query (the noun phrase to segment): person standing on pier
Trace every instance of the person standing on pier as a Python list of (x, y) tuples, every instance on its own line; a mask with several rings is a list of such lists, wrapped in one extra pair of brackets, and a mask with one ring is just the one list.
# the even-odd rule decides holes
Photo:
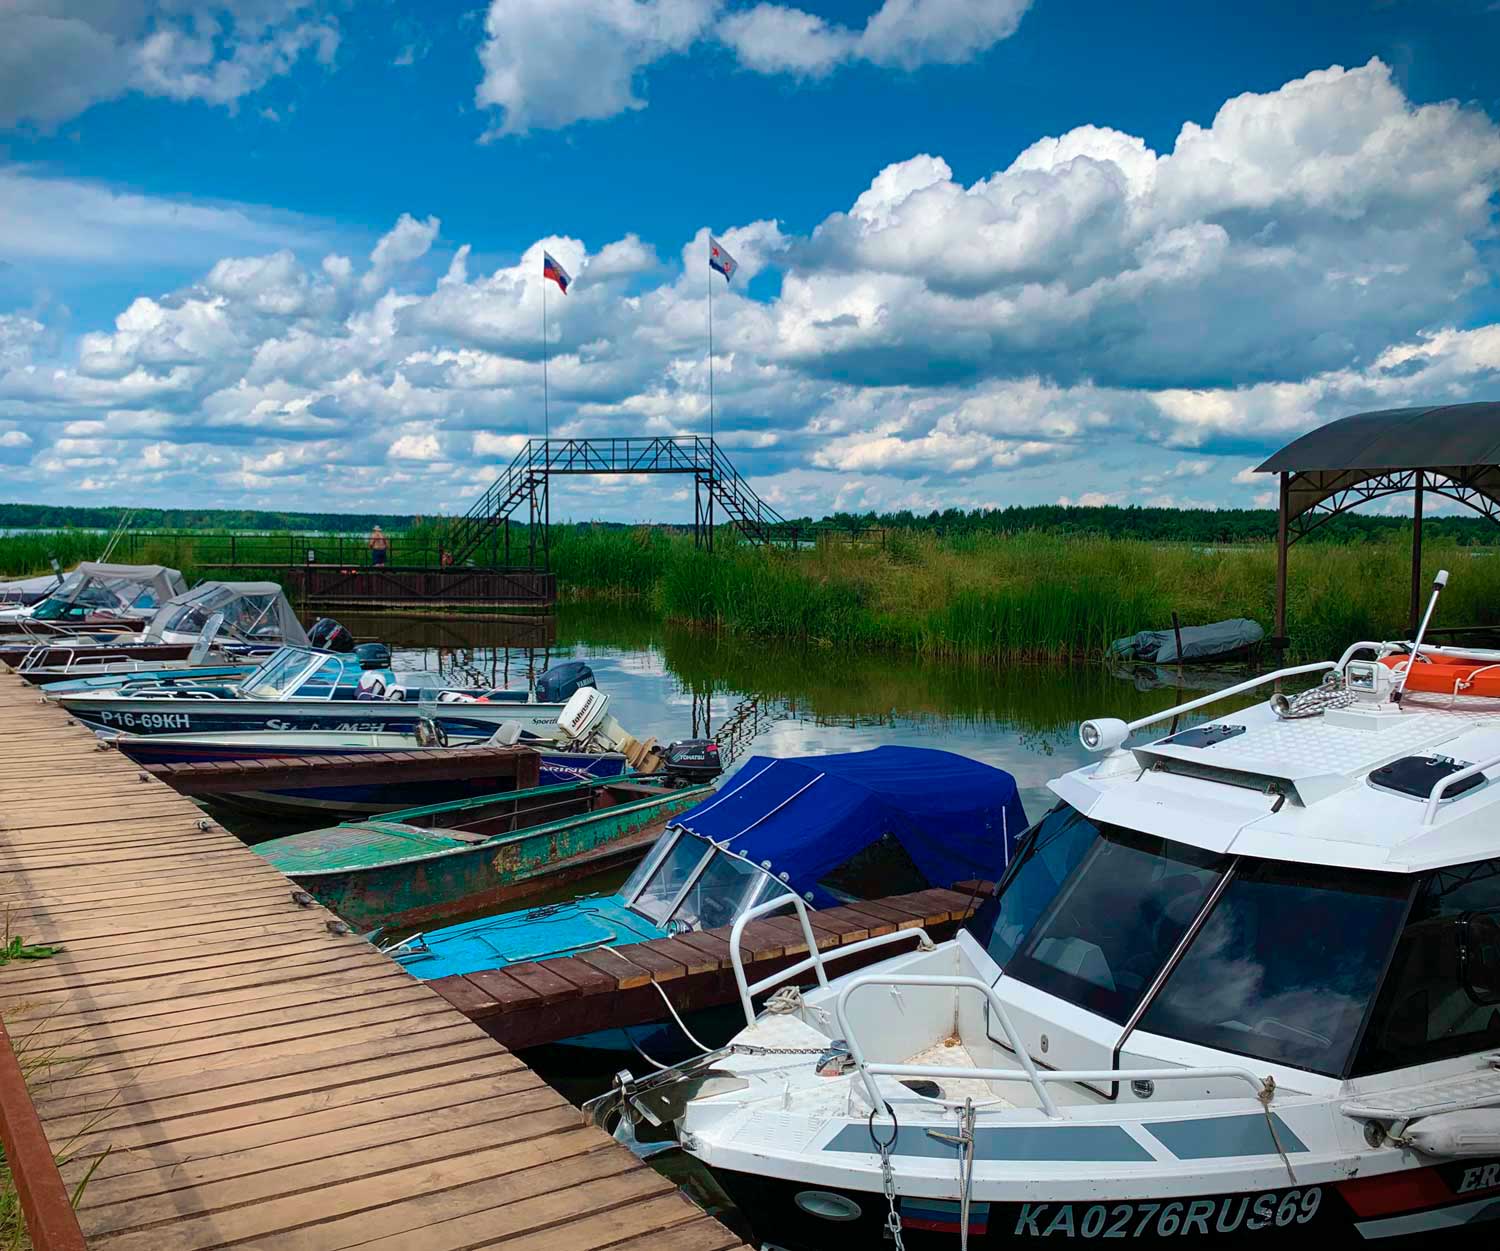
[(371, 554), (371, 565), (376, 566), (384, 566), (387, 562), (389, 543), (380, 526), (376, 524), (373, 529), (368, 542)]

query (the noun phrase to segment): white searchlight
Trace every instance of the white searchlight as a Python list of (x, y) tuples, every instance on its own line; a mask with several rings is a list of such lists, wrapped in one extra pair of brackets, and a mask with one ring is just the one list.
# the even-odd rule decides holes
[(1082, 722), (1079, 731), (1079, 737), (1083, 746), (1090, 752), (1102, 752), (1116, 750), (1122, 746), (1129, 734), (1129, 726), (1122, 720), (1111, 718), (1103, 718)]

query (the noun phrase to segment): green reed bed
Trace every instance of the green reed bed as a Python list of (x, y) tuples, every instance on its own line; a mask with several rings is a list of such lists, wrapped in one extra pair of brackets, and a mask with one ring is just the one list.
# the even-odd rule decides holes
[[(1111, 640), (1147, 628), (1168, 628), (1173, 610), (1188, 625), (1246, 616), (1271, 629), (1274, 611), (1275, 553), (1269, 548), (1223, 551), (1141, 541), (1028, 534), (941, 539), (923, 534), (894, 535), (884, 547), (833, 545), (793, 552), (725, 544), (712, 556), (679, 537), (601, 529), (553, 538), (554, 566), (566, 591), (643, 597), (665, 618), (713, 630), (772, 638), (798, 639), (830, 647), (871, 647), (939, 657), (982, 659), (1068, 659), (1101, 657)], [(1387, 541), (1349, 546), (1311, 543), (1292, 550), (1288, 626), (1298, 656), (1334, 656), (1353, 639), (1396, 637), (1405, 633), (1409, 582), (1408, 546), (1399, 535)], [(1427, 545), (1426, 572), (1447, 566), (1455, 574), (1440, 615), (1447, 625), (1500, 623), (1500, 555), (1450, 543)]]

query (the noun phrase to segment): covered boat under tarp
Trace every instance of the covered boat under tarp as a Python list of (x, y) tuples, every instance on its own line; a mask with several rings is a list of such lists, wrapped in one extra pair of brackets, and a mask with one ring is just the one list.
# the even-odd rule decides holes
[(192, 643), (216, 613), (224, 618), (216, 636), (252, 643), (307, 645), (307, 635), (278, 583), (207, 581), (170, 599), (154, 615), (145, 631), (145, 638)]
[[(911, 889), (997, 878), (1008, 864), (1014, 841), (1026, 830), (1026, 817), (1011, 774), (960, 755), (932, 749), (889, 745), (866, 751), (784, 759), (753, 756), (714, 798), (679, 817), (674, 825), (764, 867), (819, 907), (851, 898), (871, 898), (906, 888), (889, 882), (893, 860), (903, 863), (923, 880)], [(884, 882), (879, 890), (859, 889), (866, 874)]]
[[(1149, 664), (1169, 664), (1225, 661), (1249, 656), (1264, 638), (1264, 630), (1257, 622), (1247, 619), (1231, 619), (1201, 626), (1185, 626), (1177, 630), (1148, 630), (1114, 641), (1109, 648), (1109, 655)], [(1181, 656), (1178, 651), (1178, 636), (1181, 640)]]
[(45, 599), (29, 607), (0, 611), (0, 622), (45, 623), (54, 627), (89, 626), (106, 622), (137, 623), (149, 620), (163, 603), (188, 589), (180, 571), (157, 565), (121, 565), (98, 562), (82, 562)]

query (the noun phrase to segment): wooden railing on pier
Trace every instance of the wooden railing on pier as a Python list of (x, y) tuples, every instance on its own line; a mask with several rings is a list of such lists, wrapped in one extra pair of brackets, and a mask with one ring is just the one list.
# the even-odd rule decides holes
[[(455, 1007), (508, 1046), (518, 1048), (539, 1045), (593, 1031), (658, 1021), (666, 1014), (654, 984), (661, 987), (680, 1014), (733, 1002), (738, 996), (729, 950), (730, 927), (726, 927), (440, 979), (429, 983)], [(935, 940), (947, 939), (976, 906), (977, 894), (948, 890), (932, 890), (810, 912), (810, 919), (820, 952), (832, 954), (838, 947), (899, 930), (922, 928)], [(800, 924), (791, 916), (761, 919), (746, 926), (742, 938), (742, 956), (750, 983), (802, 960), (809, 952)], [(877, 948), (836, 961), (831, 972), (834, 976), (893, 955), (901, 948)]]
[[(43, 1153), (66, 1152), (60, 1179), (70, 1191), (85, 1180), (76, 1215), (89, 1247), (120, 1251), (194, 1251), (251, 1245), (285, 1251), (360, 1249), (451, 1251), (490, 1245), (554, 1251), (723, 1251), (739, 1241), (580, 1114), (517, 1058), (318, 905), (300, 907), (287, 880), (196, 808), (78, 727), (13, 675), (0, 674), (0, 719), (7, 749), (0, 759), (0, 902), (13, 936), (65, 948), (51, 958), (0, 965), (0, 1006), (17, 1049), (49, 1057), (29, 1087), (46, 1143), (5, 1142), (31, 1179), (44, 1172)], [(39, 1251), (56, 1251), (48, 1226), (28, 1212)], [(7, 1124), (22, 1124), (11, 1109), (25, 1092), (0, 1094)]]
[(5, 1027), (0, 1022), (0, 1145), (20, 1204), (32, 1251), (82, 1251), (86, 1244), (50, 1144), (29, 1094), (24, 1074)]

